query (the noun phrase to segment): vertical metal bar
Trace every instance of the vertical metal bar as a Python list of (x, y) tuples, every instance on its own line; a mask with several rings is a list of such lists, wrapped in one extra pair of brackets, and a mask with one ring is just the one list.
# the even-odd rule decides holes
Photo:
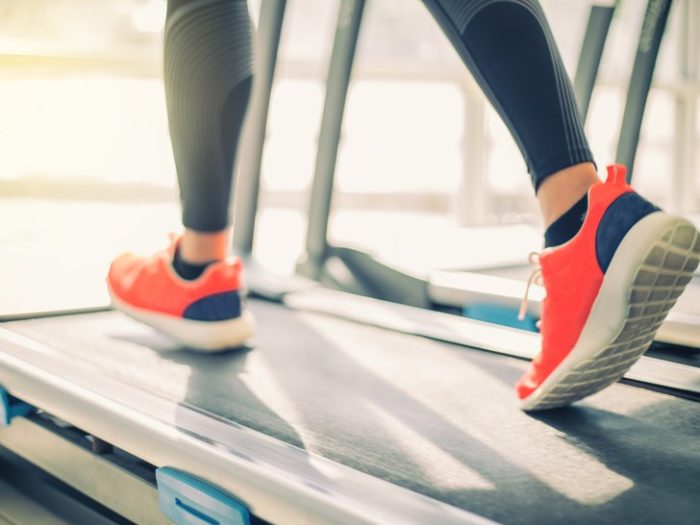
[(271, 93), (286, 5), (286, 0), (262, 0), (259, 22), (255, 44), (255, 73), (251, 102), (241, 142), (239, 146), (240, 158), (235, 194), (233, 243), (235, 254), (246, 256), (252, 253), (259, 196), (261, 169)]
[(366, 0), (342, 0), (340, 5), (334, 42), (327, 77), (325, 100), (319, 136), (318, 148), (310, 200), (305, 254), (297, 268), (300, 273), (312, 278), (319, 278), (328, 250), (328, 227), (336, 164), (347, 94), (364, 7)]
[(584, 122), (586, 121), (591, 98), (610, 26), (616, 7), (616, 3), (612, 5), (592, 5), (579, 56), (577, 68), (574, 80), (574, 90), (580, 112)]
[(471, 80), (461, 86), (465, 109), (463, 115), (464, 126), (461, 147), (463, 168), (454, 202), (459, 225), (468, 227), (479, 226), (487, 223), (489, 203), (488, 183), (486, 169), (486, 152), (488, 148), (488, 141), (485, 128), (486, 114), (484, 100)]
[(627, 180), (631, 180), (645, 107), (649, 92), (659, 50), (671, 6), (673, 0), (649, 0), (640, 34), (633, 70), (631, 75), (616, 156), (616, 161), (627, 166), (628, 170)]
[[(698, 204), (698, 188), (695, 180), (696, 168), (696, 138), (697, 92), (684, 89), (676, 94), (673, 151), (672, 207), (675, 212), (683, 214), (695, 211)], [(682, 10), (679, 44), (679, 74), (681, 82), (687, 85), (692, 85), (700, 79), (697, 53), (700, 48), (700, 4), (697, 0), (684, 0), (680, 6)]]

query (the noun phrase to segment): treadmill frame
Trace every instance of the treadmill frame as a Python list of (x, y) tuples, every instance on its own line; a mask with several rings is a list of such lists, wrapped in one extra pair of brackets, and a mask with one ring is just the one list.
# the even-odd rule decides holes
[[(305, 251), (296, 269), (300, 274), (339, 288), (380, 298), (427, 308), (431, 305), (424, 279), (406, 274), (382, 263), (363, 251), (340, 246), (333, 246), (327, 239), (338, 147), (353, 60), (361, 25), (364, 0), (343, 0), (337, 24), (336, 38), (330, 62), (324, 111), (319, 137), (319, 146), (310, 202), (308, 226)], [(584, 42), (585, 47), (581, 51), (575, 84), (580, 106), (588, 107), (615, 6), (593, 6), (587, 26)], [(344, 267), (341, 272), (336, 268), (339, 263)]]
[(616, 162), (623, 164), (627, 167), (627, 181), (631, 182), (644, 114), (658, 55), (668, 19), (670, 10), (673, 0), (649, 0), (640, 32), (634, 64), (627, 93), (625, 106), (616, 155)]

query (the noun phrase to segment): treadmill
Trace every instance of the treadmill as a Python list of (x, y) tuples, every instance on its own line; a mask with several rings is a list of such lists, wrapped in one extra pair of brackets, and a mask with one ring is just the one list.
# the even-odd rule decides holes
[[(700, 373), (697, 367), (644, 356), (619, 383), (569, 408), (534, 414), (522, 413), (515, 404), (512, 386), (539, 347), (537, 334), (330, 289), (300, 276), (292, 280), (270, 275), (251, 259), (248, 306), (262, 327), (251, 346), (216, 355), (201, 355), (181, 347), (147, 327), (109, 309), (4, 316), (0, 330), (0, 478), (20, 493), (28, 485), (21, 476), (5, 478), (24, 469), (82, 508), (63, 522), (80, 523), (74, 516), (98, 515), (104, 523), (475, 523), (696, 523), (700, 508), (697, 496), (700, 476)], [(259, 131), (248, 140), (239, 184), (252, 189), (260, 172), (248, 171), (263, 144), (266, 111), (258, 111), (270, 91), (285, 4), (278, 0), (263, 0), (258, 35), (262, 73), (256, 76), (251, 128)], [(362, 0), (341, 0), (339, 10), (340, 26), (350, 32), (360, 26)], [(11, 506), (0, 506), (0, 519), (23, 524)], [(253, 239), (256, 213), (252, 213), (239, 239)], [(70, 282), (65, 291), (78, 294), (82, 288)], [(336, 36), (334, 53), (344, 35), (342, 29)], [(247, 209), (238, 202), (236, 220)], [(251, 197), (239, 188), (238, 198)]]
[[(417, 254), (373, 252), (347, 244), (332, 243), (328, 237), (328, 222), (333, 193), (336, 154), (341, 131), (343, 110), (358, 32), (345, 36), (332, 58), (328, 89), (333, 104), (326, 104), (313, 186), (305, 254), (297, 267), (300, 273), (338, 289), (400, 303), (455, 313), (480, 320), (534, 331), (540, 313), (543, 290), (535, 285), (524, 322), (517, 321), (517, 314), (532, 267), (526, 264), (526, 254), (541, 247), (541, 232), (536, 228), (524, 224), (486, 228), (455, 228), (418, 235), (411, 231), (412, 243), (432, 243), (439, 233), (442, 246), (448, 247), (449, 259), (443, 254), (417, 261)], [(651, 1), (647, 4), (629, 85), (615, 161), (628, 166), (628, 178), (632, 175), (644, 112), (658, 55), (673, 0)], [(586, 118), (609, 30), (619, 2), (595, 2), (590, 9), (573, 84), (581, 114)], [(696, 349), (700, 344), (700, 269), (687, 290), (670, 313), (657, 334), (655, 348), (663, 352), (667, 349)], [(686, 10), (684, 31), (690, 35), (695, 21), (700, 20), (696, 6), (689, 3), (678, 7)], [(505, 247), (498, 253), (489, 249), (478, 255), (450, 247), (488, 245)], [(695, 57), (692, 50), (688, 49), (684, 60), (684, 74), (692, 81), (694, 68), (689, 65)], [(692, 145), (686, 145), (683, 159), (692, 153)], [(692, 119), (693, 112), (687, 112), (685, 119)]]

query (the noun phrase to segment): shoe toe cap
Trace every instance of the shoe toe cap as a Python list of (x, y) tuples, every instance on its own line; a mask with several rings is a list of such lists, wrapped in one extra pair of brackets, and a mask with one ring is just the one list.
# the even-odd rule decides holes
[(107, 277), (107, 282), (112, 291), (119, 294), (125, 290), (133, 280), (133, 274), (135, 269), (139, 262), (139, 258), (134, 253), (123, 253), (114, 259), (110, 266)]
[(531, 367), (518, 381), (515, 386), (515, 391), (518, 399), (523, 400), (532, 394), (537, 388), (539, 386), (534, 377), (533, 369)]

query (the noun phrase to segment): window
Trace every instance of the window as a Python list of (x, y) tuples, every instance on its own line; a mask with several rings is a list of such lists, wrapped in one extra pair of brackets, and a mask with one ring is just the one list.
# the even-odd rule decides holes
[[(83, 283), (76, 305), (106, 299), (99, 286), (111, 257), (123, 249), (150, 250), (163, 243), (164, 231), (179, 228), (176, 176), (170, 148), (161, 75), (162, 32), (166, 0), (0, 0), (0, 236), (6, 261), (20, 273), (49, 253), (55, 260), (52, 275), (33, 277), (30, 284), (6, 277), (2, 285), (16, 308), (28, 308), (38, 290), (56, 290), (56, 304), (66, 302), (58, 294), (59, 284), (77, 278)], [(342, 242), (379, 250), (397, 241), (400, 232), (435, 231), (444, 228), (512, 223), (538, 224), (536, 206), (522, 160), (507, 131), (478, 90), (456, 53), (420, 1), (372, 0), (367, 3), (348, 100), (338, 160), (332, 236)], [(288, 0), (264, 156), (257, 256), (277, 270), (291, 271), (301, 251), (306, 227), (305, 211), (315, 161), (326, 74), (339, 3), (322, 0)], [(670, 209), (696, 213), (700, 210), (700, 114), (697, 81), (682, 76), (683, 47), (693, 44), (683, 24), (697, 28), (697, 10), (680, 1), (672, 10), (642, 131), (635, 180), (640, 191)], [(644, 10), (644, 2), (622, 2), (617, 9), (586, 128), (601, 169), (614, 155), (629, 74)], [(575, 67), (591, 0), (566, 2), (543, 1), (570, 73)], [(249, 2), (253, 19), (257, 19), (260, 0)], [(42, 308), (52, 308), (50, 294), (43, 294)]]

